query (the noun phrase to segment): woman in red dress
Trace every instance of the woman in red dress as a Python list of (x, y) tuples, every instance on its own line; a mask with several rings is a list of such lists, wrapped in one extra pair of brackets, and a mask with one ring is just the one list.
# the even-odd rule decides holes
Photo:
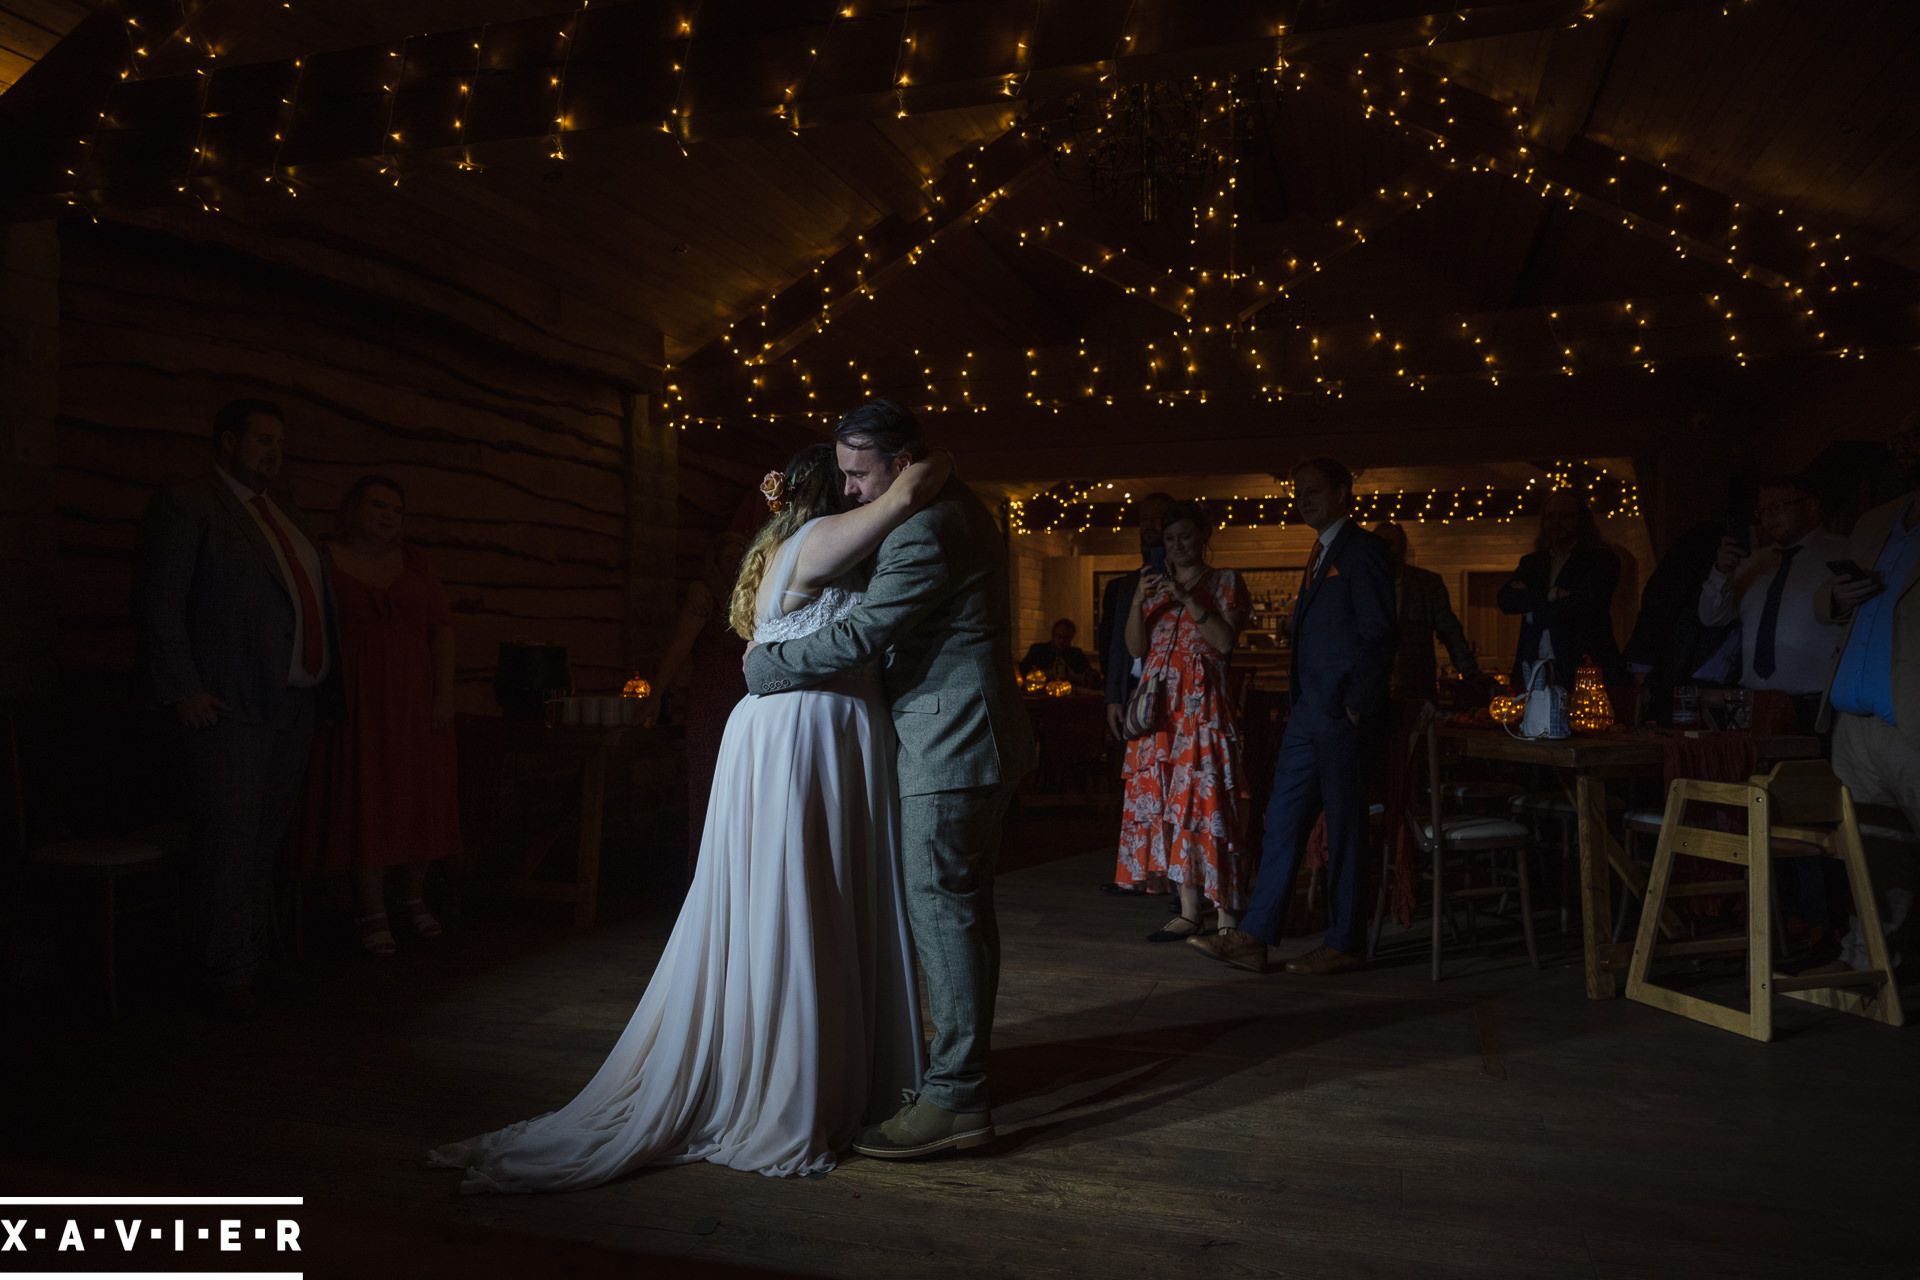
[(1200, 929), (1204, 899), (1216, 904), (1219, 927), (1233, 927), (1245, 907), (1249, 885), (1240, 840), (1237, 798), (1241, 753), (1236, 717), (1227, 695), (1227, 660), (1251, 611), (1245, 583), (1232, 569), (1213, 570), (1204, 560), (1212, 525), (1198, 504), (1180, 501), (1168, 509), (1163, 527), (1167, 572), (1143, 572), (1125, 625), (1128, 652), (1143, 659), (1142, 680), (1163, 680), (1158, 728), (1128, 744), (1125, 759), (1126, 786), (1115, 883), (1155, 890), (1171, 883), (1179, 893), (1179, 915), (1148, 938), (1162, 943), (1193, 935)]
[(327, 543), (335, 599), (347, 714), (342, 724), (324, 726), (317, 737), (309, 786), (308, 859), (310, 867), (352, 873), (363, 947), (375, 955), (392, 955), (396, 947), (386, 914), (386, 881), (391, 870), (401, 869), (402, 909), (418, 937), (438, 938), (443, 928), (423, 903), (423, 887), (430, 864), (460, 851), (452, 717), (455, 647), (450, 611), (436, 575), (424, 555), (402, 539), (405, 499), (398, 483), (370, 475), (353, 484), (342, 503), (337, 536)]

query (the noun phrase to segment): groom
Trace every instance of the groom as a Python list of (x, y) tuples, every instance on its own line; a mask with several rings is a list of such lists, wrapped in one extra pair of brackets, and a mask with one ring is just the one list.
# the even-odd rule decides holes
[[(1004, 539), (990, 512), (955, 476), (929, 505), (908, 519), (882, 542), (863, 603), (840, 622), (797, 640), (755, 646), (744, 664), (749, 690), (759, 696), (809, 686), (884, 654), (886, 687), (898, 742), (901, 845), (910, 920), (936, 1030), (922, 1092), (890, 1119), (861, 1133), (853, 1149), (871, 1157), (902, 1159), (984, 1144), (993, 1137), (986, 1071), (1000, 959), (992, 882), (1004, 818), (1015, 784), (1034, 762), (1033, 734), (1015, 687)], [(864, 505), (882, 496), (905, 467), (928, 453), (918, 420), (899, 404), (879, 398), (848, 412), (836, 427), (836, 452), (847, 496)]]

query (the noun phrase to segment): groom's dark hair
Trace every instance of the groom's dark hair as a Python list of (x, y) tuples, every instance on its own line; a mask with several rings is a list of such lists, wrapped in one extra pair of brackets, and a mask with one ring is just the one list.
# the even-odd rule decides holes
[(928, 454), (926, 440), (919, 421), (911, 411), (896, 402), (883, 398), (870, 400), (850, 411), (841, 418), (834, 432), (836, 442), (857, 450), (876, 449), (889, 462), (904, 453), (914, 460), (923, 460)]

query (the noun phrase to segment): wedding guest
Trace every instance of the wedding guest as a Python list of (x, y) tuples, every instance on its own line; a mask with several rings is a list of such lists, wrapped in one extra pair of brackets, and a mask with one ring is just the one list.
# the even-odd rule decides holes
[[(711, 795), (711, 783), (728, 715), (747, 691), (741, 665), (747, 643), (728, 626), (727, 606), (750, 536), (735, 526), (715, 534), (703, 556), (700, 574), (686, 588), (670, 641), (656, 676), (654, 694), (642, 707), (642, 724), (656, 724), (669, 689), (685, 673), (689, 679), (685, 694), (675, 699), (675, 716), (684, 728), (688, 770), (688, 874), (696, 865)], [(754, 513), (764, 517), (764, 499), (753, 498)]]
[[(1642, 592), (1638, 614), (1623, 653), (1623, 661), (1643, 692), (1644, 700), (1635, 710), (1663, 724), (1670, 720), (1673, 688), (1706, 680), (1716, 674), (1721, 654), (1737, 642), (1737, 621), (1711, 627), (1700, 622), (1700, 591), (1730, 530), (1750, 537), (1747, 520), (1730, 521), (1715, 520), (1698, 523), (1682, 533), (1659, 559)], [(1736, 497), (1733, 510), (1745, 510), (1747, 504)]]
[[(1810, 733), (1838, 651), (1839, 629), (1815, 616), (1814, 598), (1817, 587), (1832, 576), (1827, 564), (1848, 557), (1847, 539), (1823, 529), (1821, 502), (1804, 476), (1782, 476), (1765, 481), (1759, 488), (1755, 524), (1745, 538), (1724, 537), (1700, 593), (1697, 607), (1700, 623), (1712, 627), (1732, 625), (1738, 632), (1739, 688), (1791, 699), (1793, 729)], [(1790, 937), (1819, 941), (1831, 936), (1827, 865), (1821, 858), (1784, 860), (1778, 869), (1782, 910)]]
[(1251, 609), (1245, 581), (1231, 569), (1213, 569), (1205, 562), (1212, 524), (1197, 503), (1175, 502), (1166, 509), (1162, 532), (1166, 555), (1166, 572), (1142, 572), (1124, 625), (1128, 654), (1141, 659), (1143, 680), (1162, 680), (1156, 727), (1128, 744), (1125, 756), (1126, 785), (1115, 882), (1121, 886), (1176, 887), (1180, 914), (1148, 939), (1161, 943), (1195, 935), (1200, 930), (1204, 900), (1217, 905), (1219, 927), (1233, 927), (1244, 907), (1247, 891), (1237, 807), (1241, 755), (1238, 730), (1227, 690), (1227, 662)]
[(255, 1010), (251, 987), (267, 949), (271, 889), (280, 849), (298, 801), (320, 703), (337, 704), (333, 600), (326, 564), (296, 504), (267, 493), (282, 467), (286, 430), (285, 413), (269, 400), (240, 399), (221, 407), (213, 421), (214, 466), (202, 478), (157, 492), (146, 507), (138, 537), (133, 606), (146, 678), (156, 699), (174, 709), (195, 832), (191, 858), (202, 965), (216, 1016), (245, 1019)]
[[(1142, 569), (1135, 569), (1110, 580), (1104, 589), (1096, 630), (1096, 646), (1104, 679), (1108, 727), (1116, 740), (1121, 739), (1121, 721), (1125, 706), (1137, 683), (1136, 661), (1126, 648), (1125, 627)], [(1143, 497), (1137, 505), (1137, 526), (1142, 567), (1164, 571), (1162, 527), (1166, 510), (1174, 500), (1166, 493), (1154, 492)]]
[[(1920, 595), (1911, 590), (1920, 578), (1920, 489), (1864, 513), (1851, 534), (1843, 572), (1831, 569), (1814, 596), (1817, 620), (1845, 626), (1841, 650), (1817, 724), (1819, 731), (1832, 730), (1832, 766), (1857, 803), (1899, 807), (1913, 831), (1920, 831)], [(1889, 904), (1889, 934), (1902, 927), (1913, 897), (1914, 871), (1910, 854), (1900, 866), (1876, 869), (1875, 884)], [(1857, 968), (1868, 967), (1857, 929), (1843, 944), (1842, 958)], [(1855, 903), (1856, 913), (1875, 909), (1873, 904)]]
[(1814, 599), (1817, 589), (1833, 576), (1828, 564), (1849, 557), (1848, 540), (1823, 528), (1821, 501), (1802, 477), (1788, 476), (1764, 481), (1758, 492), (1756, 532), (1761, 545), (1750, 551), (1740, 538), (1724, 537), (1698, 597), (1698, 618), (1706, 627), (1737, 625), (1741, 639), (1741, 687), (1751, 691), (1776, 691), (1794, 698), (1801, 731), (1809, 730), (1817, 714), (1819, 699), (1831, 676), (1840, 636), (1838, 627), (1815, 616)]
[(1408, 540), (1404, 529), (1395, 522), (1381, 522), (1372, 530), (1386, 546), (1393, 567), (1398, 641), (1389, 686), (1395, 702), (1437, 702), (1438, 686), (1434, 639), (1437, 635), (1446, 648), (1456, 670), (1467, 679), (1478, 679), (1480, 672), (1476, 657), (1451, 604), (1450, 594), (1440, 575), (1408, 563)]
[(1368, 773), (1375, 766), (1389, 711), (1389, 681), (1396, 644), (1391, 560), (1384, 542), (1349, 519), (1353, 498), (1352, 472), (1335, 459), (1317, 458), (1298, 464), (1292, 472), (1296, 513), (1315, 533), (1293, 614), (1289, 692), (1292, 708), (1283, 736), (1264, 824), (1264, 845), (1251, 903), (1240, 924), (1191, 941), (1216, 959), (1259, 973), (1267, 968), (1267, 947), (1278, 939), (1298, 869), (1313, 825), (1324, 811), (1328, 838), (1328, 929), (1322, 946), (1286, 964), (1289, 973), (1327, 976), (1361, 966), (1365, 935), (1361, 904), (1368, 833)]
[(1088, 685), (1095, 682), (1096, 677), (1085, 651), (1072, 643), (1078, 630), (1072, 619), (1062, 618), (1053, 623), (1050, 641), (1037, 642), (1031, 646), (1019, 665), (1019, 671), (1023, 676), (1032, 671), (1044, 671), (1051, 680), (1066, 680), (1076, 685)]
[(453, 711), (456, 647), (451, 614), (439, 581), (426, 556), (404, 538), (405, 496), (398, 482), (368, 475), (350, 486), (339, 509), (336, 533), (326, 547), (338, 604), (340, 658), (347, 712), (344, 722), (323, 727), (317, 742), (309, 785), (307, 834), (309, 866), (351, 874), (363, 949), (387, 957), (396, 951), (385, 902), (389, 877), (398, 872), (401, 910), (416, 937), (437, 939), (444, 930), (423, 899), (429, 866), (460, 852)]
[(1511, 580), (1498, 592), (1498, 605), (1504, 613), (1524, 615), (1514, 670), (1516, 684), (1524, 683), (1527, 663), (1549, 659), (1552, 682), (1570, 690), (1581, 662), (1591, 657), (1610, 683), (1618, 678), (1620, 662), (1611, 619), (1612, 600), (1621, 575), (1620, 558), (1604, 543), (1587, 502), (1570, 488), (1551, 491), (1542, 504), (1536, 549), (1521, 560)]

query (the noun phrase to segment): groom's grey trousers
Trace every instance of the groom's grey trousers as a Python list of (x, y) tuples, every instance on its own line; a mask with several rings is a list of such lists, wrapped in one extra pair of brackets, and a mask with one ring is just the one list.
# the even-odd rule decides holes
[(935, 1030), (921, 1097), (955, 1113), (988, 1110), (987, 1067), (999, 975), (1000, 947), (994, 896), (994, 877), (1005, 815), (1016, 786), (1004, 783), (973, 788), (902, 796), (900, 833), (906, 896), (913, 938), (928, 987), (929, 1015)]

